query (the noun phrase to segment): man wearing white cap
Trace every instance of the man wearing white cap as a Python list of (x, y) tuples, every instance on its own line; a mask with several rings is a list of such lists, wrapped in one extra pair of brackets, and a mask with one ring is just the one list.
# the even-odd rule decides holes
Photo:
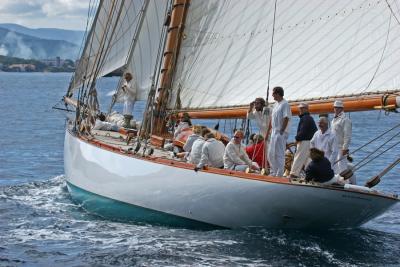
[(299, 111), (299, 115), (300, 119), (297, 130), (297, 133), (295, 137), (297, 147), (290, 173), (290, 177), (294, 178), (298, 177), (303, 167), (306, 163), (308, 159), (309, 155), (310, 147), (310, 141), (317, 130), (317, 127), (314, 120), (310, 114), (308, 110), (308, 103), (301, 103), (298, 105)]
[(336, 166), (332, 166), (335, 171), (339, 174), (347, 169), (347, 165), (348, 163), (346, 157), (349, 152), (349, 145), (351, 140), (352, 128), (352, 123), (350, 119), (345, 116), (343, 102), (339, 100), (334, 102), (334, 117), (331, 123), (331, 127), (333, 132), (336, 136), (338, 148), (338, 154)]

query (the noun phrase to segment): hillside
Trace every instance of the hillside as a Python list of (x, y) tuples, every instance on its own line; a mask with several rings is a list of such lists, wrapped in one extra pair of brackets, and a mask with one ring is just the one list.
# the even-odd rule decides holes
[(51, 40), (38, 38), (28, 35), (8, 30), (9, 29), (0, 28), (0, 55), (7, 56), (23, 58), (36, 59), (45, 59), (59, 57), (65, 59), (76, 59), (78, 56), (79, 46), (69, 42), (62, 40)]
[(84, 31), (70, 30), (51, 28), (40, 28), (34, 29), (26, 27), (16, 24), (12, 24), (0, 23), (0, 28), (6, 29), (8, 30), (38, 38), (44, 39), (55, 40), (63, 40), (74, 44), (80, 46), (84, 35)]
[(37, 60), (31, 59), (25, 59), (13, 57), (3, 56), (0, 55), (0, 71), (11, 72), (69, 72), (74, 71), (75, 66), (73, 61), (69, 60), (63, 60), (59, 62), (58, 66), (55, 66), (49, 62), (45, 63)]

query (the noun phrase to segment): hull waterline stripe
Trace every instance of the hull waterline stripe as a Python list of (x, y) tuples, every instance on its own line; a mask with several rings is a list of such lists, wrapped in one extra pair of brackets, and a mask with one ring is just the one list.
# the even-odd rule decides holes
[(68, 182), (66, 182), (69, 191), (74, 201), (79, 204), (90, 213), (98, 215), (107, 219), (116, 220), (127, 222), (144, 223), (149, 223), (153, 225), (159, 225), (177, 227), (182, 227), (192, 229), (204, 230), (227, 229), (223, 227), (183, 217), (174, 215), (124, 202), (96, 194), (83, 189)]

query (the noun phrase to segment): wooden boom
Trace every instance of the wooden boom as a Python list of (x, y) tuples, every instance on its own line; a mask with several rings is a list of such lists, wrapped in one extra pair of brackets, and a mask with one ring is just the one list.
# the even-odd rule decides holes
[[(400, 95), (389, 95), (385, 96), (381, 95), (369, 95), (367, 96), (349, 97), (340, 99), (344, 103), (344, 111), (349, 112), (362, 111), (378, 109), (389, 110), (393, 110), (400, 107)], [(207, 109), (201, 110), (184, 110), (181, 112), (188, 112), (191, 118), (196, 119), (205, 119), (228, 118), (245, 118), (248, 110), (248, 106), (239, 106), (241, 107)], [(309, 110), (311, 114), (332, 113), (333, 111), (333, 102), (338, 99), (301, 101), (309, 104)], [(296, 116), (299, 112), (298, 107), (299, 101), (294, 102), (290, 102), (292, 114)]]

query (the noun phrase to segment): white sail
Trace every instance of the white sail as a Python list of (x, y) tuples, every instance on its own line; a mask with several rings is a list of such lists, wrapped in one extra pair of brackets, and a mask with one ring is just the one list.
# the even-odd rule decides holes
[(151, 87), (153, 77), (155, 69), (157, 57), (161, 40), (161, 35), (164, 22), (165, 14), (168, 2), (167, 0), (151, 0), (149, 3), (145, 14), (143, 23), (137, 36), (137, 39), (131, 52), (132, 53), (127, 64), (127, 72), (133, 73), (133, 78), (137, 91), (137, 100), (145, 100)]
[(84, 81), (90, 81), (107, 74), (124, 66), (127, 60), (136, 29), (136, 27), (140, 20), (140, 14), (145, 0), (126, 1), (122, 0), (105, 0), (100, 3), (94, 24), (87, 39), (86, 44), (75, 73), (74, 79), (70, 87), (72, 89), (76, 88), (81, 85)]
[[(346, 0), (328, 1), (299, 1), (279, 0), (277, 4), (270, 87), (281, 86), (285, 89), (285, 98), (289, 100), (324, 98), (346, 95), (353, 95), (400, 90), (400, 11), (394, 0), (382, 1), (371, 0), (365, 1), (350, 1)], [(185, 26), (185, 34), (178, 60), (174, 83), (174, 90), (181, 88), (180, 98), (183, 108), (223, 107), (247, 104), (256, 97), (266, 97), (275, 1), (255, 0), (232, 1), (224, 0), (192, 0)]]

